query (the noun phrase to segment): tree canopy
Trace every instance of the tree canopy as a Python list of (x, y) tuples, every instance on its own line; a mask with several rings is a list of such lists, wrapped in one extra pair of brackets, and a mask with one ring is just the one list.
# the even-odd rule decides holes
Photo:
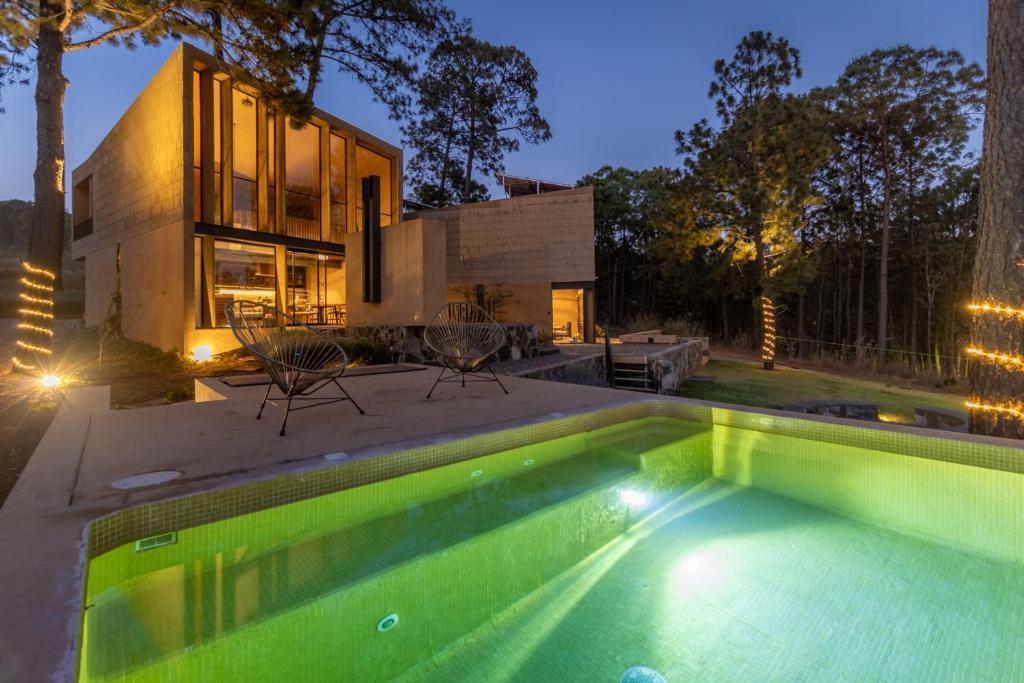
[(486, 199), (486, 190), (473, 173), (491, 174), (503, 172), (505, 154), (519, 149), (520, 143), (536, 144), (551, 138), (550, 128), (537, 107), (537, 72), (526, 54), (514, 46), (497, 46), (462, 32), (456, 37), (442, 41), (431, 53), (416, 84), (416, 111), (410, 122), (403, 128), (404, 142), (418, 151), (408, 165), (410, 183), (421, 201), (441, 205)]

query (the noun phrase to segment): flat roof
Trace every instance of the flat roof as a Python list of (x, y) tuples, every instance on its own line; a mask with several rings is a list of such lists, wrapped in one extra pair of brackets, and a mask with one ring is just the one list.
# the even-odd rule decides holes
[(508, 197), (513, 197), (572, 189), (573, 185), (557, 182), (504, 174), (499, 174), (495, 176), (502, 185)]

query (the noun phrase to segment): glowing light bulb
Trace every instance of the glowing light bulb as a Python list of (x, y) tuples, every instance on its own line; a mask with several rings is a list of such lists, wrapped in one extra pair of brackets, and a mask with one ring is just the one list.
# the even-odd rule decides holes
[(194, 347), (191, 353), (191, 359), (196, 362), (203, 362), (210, 361), (213, 356), (212, 347), (208, 345), (201, 345)]
[(630, 489), (621, 490), (619, 496), (621, 501), (630, 508), (641, 508), (646, 506), (649, 502), (649, 496), (645, 493), (641, 491)]
[(47, 374), (42, 377), (40, 381), (43, 386), (47, 388), (56, 388), (62, 384), (62, 379), (59, 375), (51, 374)]

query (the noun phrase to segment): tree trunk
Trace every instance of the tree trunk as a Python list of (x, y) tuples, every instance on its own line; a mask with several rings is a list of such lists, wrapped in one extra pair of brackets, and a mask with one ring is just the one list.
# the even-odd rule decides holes
[(34, 192), (33, 215), (21, 295), (23, 299), (21, 330), (12, 363), (15, 370), (40, 374), (54, 373), (52, 353), (52, 295), (41, 294), (46, 288), (59, 289), (64, 233), (64, 182), (63, 107), (66, 82), (62, 70), (64, 47), (63, 34), (58, 26), (64, 7), (45, 0), (39, 4), (40, 27), (36, 42), (37, 78), (35, 97), (37, 116), (37, 157), (34, 175)]
[[(37, 157), (34, 175), (34, 198), (32, 232), (29, 239), (28, 260), (32, 265), (53, 271), (59, 282), (64, 234), (65, 172), (63, 120), (64, 97), (67, 83), (62, 70), (64, 51), (63, 36), (57, 27), (43, 21), (37, 39), (37, 81), (35, 95), (36, 112)], [(39, 7), (40, 15), (55, 16), (63, 12), (63, 4), (44, 2)]]
[(730, 335), (728, 313), (727, 299), (724, 290), (721, 296), (721, 309), (723, 328), (723, 343), (728, 343), (730, 339)]
[(798, 341), (797, 348), (797, 354), (802, 360), (806, 354), (806, 346), (804, 341), (806, 337), (805, 320), (805, 292), (801, 289), (798, 293), (798, 309), (797, 332)]
[[(990, 0), (988, 22), (988, 59), (987, 92), (979, 201), (979, 223), (973, 283), (974, 300), (995, 300), (1014, 307), (1024, 307), (1024, 269), (1018, 265), (1024, 258), (1024, 102), (1024, 5), (1016, 0)], [(971, 388), (973, 396), (970, 414), (971, 432), (1024, 439), (1024, 416), (1021, 412), (1021, 398), (1024, 394), (1024, 373), (977, 361), (971, 368)], [(1024, 324), (1018, 319), (980, 313), (972, 321), (972, 343), (987, 350), (1020, 354), (1024, 345)]]
[(882, 132), (883, 198), (881, 224), (878, 306), (878, 337), (877, 342), (879, 363), (885, 366), (888, 334), (887, 324), (888, 320), (888, 274), (889, 246), (891, 227), (890, 220), (892, 197), (891, 163), (887, 129), (883, 125)]
[(475, 125), (471, 122), (467, 144), (467, 153), (462, 202), (465, 203), (467, 199), (471, 194), (472, 180), (472, 173), (474, 161), (475, 143)]

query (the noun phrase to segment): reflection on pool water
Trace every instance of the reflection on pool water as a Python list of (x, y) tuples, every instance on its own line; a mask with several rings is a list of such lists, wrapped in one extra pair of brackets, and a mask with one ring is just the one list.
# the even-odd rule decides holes
[(831, 680), (1023, 680), (1024, 671), (1024, 475), (669, 418), (647, 418), (408, 475), (177, 532), (177, 543), (139, 552), (130, 543), (95, 558), (89, 563), (80, 674), (81, 680), (250, 681), (316, 680), (333, 681), (616, 681), (633, 666), (649, 666), (670, 681)]

